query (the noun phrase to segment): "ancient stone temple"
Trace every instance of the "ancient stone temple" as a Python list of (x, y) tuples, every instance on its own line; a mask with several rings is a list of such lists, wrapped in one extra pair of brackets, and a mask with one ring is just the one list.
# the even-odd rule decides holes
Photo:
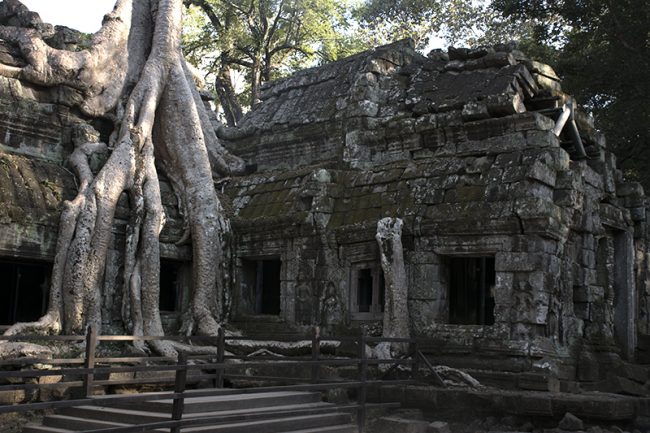
[[(265, 85), (262, 99), (235, 129), (214, 124), (224, 145), (249, 163), (250, 175), (219, 180), (217, 184), (233, 228), (229, 258), (228, 314), (234, 327), (297, 330), (318, 324), (332, 334), (354, 333), (363, 325), (376, 334), (404, 323), (408, 334), (434, 340), (427, 352), (437, 362), (472, 370), (483, 379), (516, 380), (521, 387), (548, 389), (554, 380), (598, 381), (616, 359), (635, 360), (648, 329), (647, 200), (639, 184), (624, 180), (603, 137), (572, 98), (564, 93), (552, 68), (529, 59), (511, 46), (435, 51), (424, 57), (405, 41), (372, 50)], [(75, 179), (64, 167), (74, 139), (73, 123), (83, 121), (56, 89), (44, 90), (14, 79), (0, 77), (0, 269), (3, 276), (1, 324), (37, 318), (45, 308), (49, 264), (52, 260), (61, 201), (74, 196)], [(165, 179), (161, 184), (168, 221), (161, 236), (161, 306), (171, 333), (185, 305), (191, 255), (188, 245), (175, 245), (184, 232), (173, 193)], [(105, 278), (102, 315), (106, 328), (120, 333), (123, 235), (128, 203), (125, 197)], [(0, 44), (0, 62), (21, 64), (15, 53)], [(92, 124), (103, 135), (103, 124)]]

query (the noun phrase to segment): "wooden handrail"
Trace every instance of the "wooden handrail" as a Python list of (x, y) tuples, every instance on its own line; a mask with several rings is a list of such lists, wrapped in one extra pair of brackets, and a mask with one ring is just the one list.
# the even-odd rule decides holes
[[(50, 376), (65, 376), (80, 377), (76, 381), (42, 384), (26, 383), (0, 386), (0, 391), (11, 390), (37, 390), (63, 386), (68, 387), (82, 386), (84, 398), (80, 399), (0, 406), (0, 413), (21, 412), (85, 405), (99, 405), (117, 401), (140, 401), (166, 399), (173, 399), (171, 420), (164, 423), (152, 423), (114, 429), (105, 429), (101, 432), (126, 433), (161, 428), (169, 428), (171, 433), (178, 433), (181, 427), (202, 421), (182, 419), (189, 371), (203, 371), (209, 374), (193, 374), (190, 379), (210, 379), (215, 387), (211, 390), (192, 391), (192, 396), (219, 395), (229, 391), (223, 388), (225, 379), (252, 379), (281, 382), (310, 382), (286, 385), (236, 389), (238, 393), (283, 391), (315, 391), (357, 388), (357, 405), (353, 406), (357, 413), (357, 422), (360, 433), (365, 427), (368, 388), (390, 384), (411, 384), (414, 380), (368, 380), (368, 370), (370, 366), (391, 365), (389, 372), (401, 365), (411, 365), (412, 377), (417, 378), (421, 360), (433, 373), (435, 378), (444, 385), (430, 363), (419, 349), (419, 343), (430, 340), (399, 338), (369, 337), (362, 331), (358, 337), (344, 337), (322, 336), (319, 328), (314, 328), (311, 335), (226, 336), (222, 329), (217, 336), (199, 336), (195, 337), (175, 336), (115, 336), (97, 335), (95, 327), (89, 327), (86, 336), (48, 336), (26, 335), (0, 336), (0, 341), (86, 341), (84, 358), (56, 359), (31, 358), (16, 361), (16, 364), (25, 365), (39, 363), (55, 365), (72, 365), (68, 367), (48, 370), (20, 371), (0, 371), (0, 378), (32, 378)], [(184, 353), (179, 354), (176, 364), (158, 365), (143, 365), (101, 366), (105, 364), (160, 362), (173, 362), (173, 357), (96, 357), (96, 346), (102, 342), (115, 341), (150, 341), (163, 339), (207, 342), (217, 346), (217, 354), (192, 356), (205, 362), (191, 364)], [(311, 346), (311, 354), (298, 357), (269, 357), (225, 356), (225, 348), (228, 342), (243, 341), (291, 341), (303, 343), (307, 347)], [(174, 382), (174, 392), (158, 393), (154, 396), (142, 395), (92, 397), (94, 389), (108, 385), (156, 383), (169, 383)], [(278, 367), (295, 365), (311, 368), (307, 378), (272, 376), (243, 376), (227, 373), (229, 368), (262, 367), (271, 365)], [(365, 348), (371, 342), (410, 343), (412, 356), (396, 359), (368, 359)], [(345, 342), (357, 342), (358, 353), (356, 358), (337, 358), (322, 356), (322, 342)], [(356, 365), (358, 370), (358, 380), (344, 381), (321, 379), (321, 367), (326, 365), (333, 366)], [(111, 373), (135, 373), (140, 372), (174, 372), (174, 377), (157, 378), (111, 379)], [(96, 379), (101, 375), (109, 375), (109, 379)], [(235, 364), (226, 361), (236, 359), (242, 361)], [(1, 365), (11, 365), (11, 361), (3, 361)], [(72, 367), (82, 363), (83, 367)]]

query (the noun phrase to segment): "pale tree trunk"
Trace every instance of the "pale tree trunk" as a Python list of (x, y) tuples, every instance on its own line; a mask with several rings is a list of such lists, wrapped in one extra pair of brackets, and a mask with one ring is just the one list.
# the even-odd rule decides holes
[(258, 54), (255, 55), (251, 69), (251, 96), (250, 103), (251, 107), (253, 107), (260, 102), (261, 93), (262, 77), (262, 62)]
[[(385, 300), (383, 322), (383, 337), (392, 338), (409, 338), (410, 334), (409, 329), (408, 290), (402, 241), (402, 231), (403, 221), (399, 218), (384, 218), (378, 221), (376, 236), (380, 251), (380, 257), (385, 283)], [(379, 346), (378, 354), (383, 351), (385, 352), (388, 346), (395, 352), (404, 352), (406, 348), (401, 344)]]
[(243, 111), (241, 106), (237, 99), (236, 92), (232, 85), (231, 68), (223, 61), (215, 79), (215, 89), (228, 126), (233, 127), (237, 126), (243, 115)]
[[(85, 97), (79, 106), (85, 114), (114, 119), (114, 129), (108, 146), (98, 142), (97, 134), (87, 127), (79, 126), (70, 162), (80, 180), (78, 196), (65, 205), (60, 224), (48, 313), (36, 323), (16, 325), (7, 332), (15, 333), (27, 331), (82, 333), (87, 325), (101, 325), (101, 292), (116, 205), (121, 195), (128, 192), (132, 214), (127, 231), (124, 269), (125, 293), (124, 321), (134, 334), (163, 335), (158, 307), (159, 289), (159, 236), (164, 220), (156, 166), (160, 166), (170, 178), (186, 221), (187, 237), (192, 241), (193, 263), (192, 302), (183, 328), (188, 332), (216, 334), (221, 320), (222, 279), (217, 273), (223, 256), (221, 240), (229, 225), (214, 189), (213, 170), (222, 175), (243, 172), (244, 162), (227, 152), (218, 142), (180, 50), (182, 0), (118, 0), (114, 11), (108, 15), (88, 50), (73, 52), (53, 49), (44, 44), (38, 31), (32, 28), (0, 26), (0, 38), (16, 44), (29, 63), (23, 68), (0, 67), (0, 72), (45, 86), (63, 84), (82, 91)], [(106, 162), (94, 178), (88, 166), (88, 159), (93, 152), (111, 150)], [(174, 354), (170, 342), (158, 342), (154, 346), (159, 353)], [(16, 0), (4, 0), (6, 4), (18, 10), (23, 6)]]

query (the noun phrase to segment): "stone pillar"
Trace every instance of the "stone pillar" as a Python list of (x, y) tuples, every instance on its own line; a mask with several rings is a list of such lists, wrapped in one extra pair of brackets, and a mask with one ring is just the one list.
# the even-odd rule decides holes
[(623, 358), (629, 361), (633, 361), (636, 344), (636, 291), (633, 265), (634, 261), (633, 236), (631, 232), (625, 232), (621, 231), (616, 233), (614, 241), (614, 286), (615, 290), (614, 301), (614, 331), (616, 340), (621, 350)]
[[(383, 336), (406, 338), (410, 337), (409, 326), (408, 295), (408, 290), (402, 243), (401, 239), (403, 222), (400, 218), (384, 218), (378, 221), (376, 239), (379, 245), (381, 260), (381, 265), (384, 273), (385, 287), (385, 300), (383, 322)], [(398, 347), (393, 345), (394, 350)]]

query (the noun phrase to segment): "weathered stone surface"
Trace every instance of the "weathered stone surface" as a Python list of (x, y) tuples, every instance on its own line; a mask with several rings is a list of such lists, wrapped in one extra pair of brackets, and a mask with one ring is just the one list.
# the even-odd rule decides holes
[(434, 421), (429, 424), (427, 428), (426, 433), (451, 433), (448, 423), (440, 421)]
[(583, 421), (574, 415), (569, 412), (567, 412), (559, 423), (558, 428), (569, 431), (575, 431), (582, 430), (584, 426)]
[(425, 421), (419, 420), (407, 419), (394, 416), (386, 416), (388, 417), (383, 417), (379, 420), (377, 430), (378, 433), (391, 433), (395, 432), (414, 433), (428, 433), (428, 428), (429, 424)]
[[(254, 173), (219, 180), (217, 191), (233, 228), (227, 269), (233, 273), (232, 316), (249, 323), (253, 296), (244, 274), (244, 261), (280, 260), (278, 280), (281, 313), (262, 322), (280, 327), (319, 325), (334, 333), (368, 325), (381, 333), (380, 278), (377, 269), (379, 253), (374, 237), (380, 218), (399, 218), (404, 222), (402, 239), (408, 283), (409, 331), (441, 343), (431, 352), (460, 366), (490, 371), (483, 376), (524, 388), (556, 391), (559, 374), (565, 380), (604, 381), (608, 363), (590, 354), (592, 349), (616, 350), (616, 336), (626, 336), (626, 353), (632, 353), (636, 329), (650, 333), (647, 251), (647, 199), (638, 184), (624, 180), (611, 153), (587, 116), (576, 114), (580, 134), (590, 148), (587, 161), (578, 159), (574, 149), (553, 133), (556, 117), (545, 114), (568, 100), (551, 68), (526, 58), (511, 47), (455, 49), (425, 57), (418, 54), (410, 42), (401, 41), (265, 84), (261, 102), (246, 115), (239, 127), (218, 129), (225, 146), (244, 158)], [(79, 121), (62, 102), (76, 96), (70, 89), (58, 93), (33, 87), (19, 80), (0, 78), (0, 253), (6, 257), (51, 259), (61, 202), (75, 195), (74, 181), (62, 165), (70, 150), (69, 124)], [(450, 260), (485, 259), (484, 311), (475, 311), (462, 323), (452, 323), (453, 296), (459, 289), (452, 281)], [(119, 276), (129, 204), (126, 194), (120, 200), (106, 275), (103, 305), (107, 323), (117, 314), (122, 284)], [(191, 260), (191, 246), (177, 246), (185, 228), (169, 181), (161, 177), (161, 192), (168, 221), (161, 235), (161, 256), (176, 260)], [(355, 313), (359, 269), (371, 269), (372, 320), (359, 320)], [(558, 416), (558, 406), (546, 398), (512, 399), (512, 405), (521, 413)], [(621, 319), (621, 299), (639, 300), (633, 307), (637, 323)], [(1, 43), (0, 62), (19, 65), (13, 51)], [(641, 386), (643, 373), (632, 371), (621, 376)], [(59, 44), (75, 43), (73, 38), (61, 33)], [(611, 409), (616, 415), (629, 409), (624, 403)], [(545, 365), (544, 374), (532, 373), (535, 365)]]

